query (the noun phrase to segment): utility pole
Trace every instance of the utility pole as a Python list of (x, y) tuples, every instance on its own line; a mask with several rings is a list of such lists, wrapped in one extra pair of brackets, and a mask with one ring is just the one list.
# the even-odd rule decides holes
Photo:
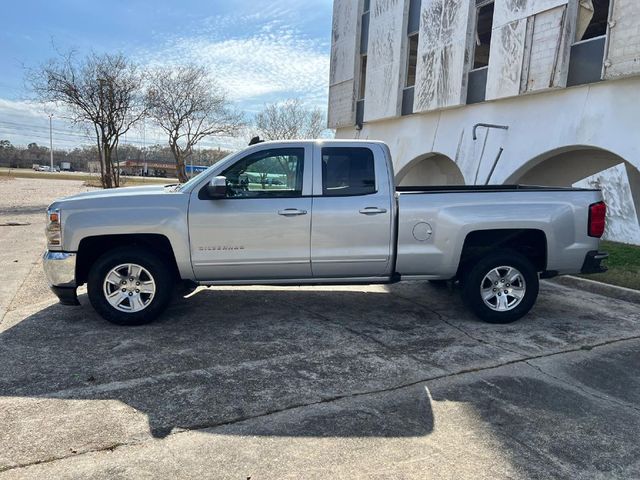
[(51, 172), (54, 172), (53, 157), (53, 151), (52, 130), (52, 120), (53, 114), (49, 114), (50, 126), (50, 166)]
[(143, 119), (142, 122), (143, 147), (143, 163), (142, 176), (146, 177), (148, 174), (147, 154), (146, 135), (146, 128), (145, 119)]

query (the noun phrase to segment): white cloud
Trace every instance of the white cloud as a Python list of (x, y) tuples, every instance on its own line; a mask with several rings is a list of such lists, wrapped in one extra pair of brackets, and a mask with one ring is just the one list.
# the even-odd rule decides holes
[[(295, 97), (301, 98), (307, 105), (326, 109), (329, 71), (329, 30), (314, 37), (307, 33), (318, 22), (329, 22), (327, 15), (331, 2), (327, 0), (309, 0), (305, 2), (274, 0), (264, 9), (264, 2), (247, 0), (233, 14), (204, 17), (192, 24), (181, 25), (177, 31), (187, 32), (177, 35), (156, 32), (154, 48), (133, 48), (127, 53), (138, 62), (150, 66), (190, 62), (207, 66), (211, 74), (228, 93), (230, 99), (251, 116), (262, 108), (264, 104)], [(48, 145), (48, 112), (54, 112), (54, 148), (72, 148), (78, 145), (93, 143), (93, 138), (85, 133), (84, 128), (63, 119), (61, 110), (27, 101), (0, 100), (0, 139), (7, 138), (17, 145), (35, 141), (40, 144)], [(166, 142), (163, 134), (147, 122), (145, 135), (139, 127), (128, 135), (128, 140), (138, 145)], [(245, 143), (246, 139), (219, 139), (213, 138), (201, 143), (202, 147), (238, 148)]]
[(141, 52), (141, 60), (153, 65), (191, 62), (208, 66), (213, 77), (229, 92), (230, 99), (238, 102), (242, 108), (251, 113), (259, 110), (266, 103), (290, 97), (299, 97), (309, 104), (325, 108), (328, 88), (329, 64), (328, 39), (310, 38), (288, 23), (294, 14), (291, 10), (281, 9), (270, 9), (269, 14), (259, 13), (247, 16), (218, 16), (205, 19), (198, 30), (187, 35), (168, 39), (158, 50)]

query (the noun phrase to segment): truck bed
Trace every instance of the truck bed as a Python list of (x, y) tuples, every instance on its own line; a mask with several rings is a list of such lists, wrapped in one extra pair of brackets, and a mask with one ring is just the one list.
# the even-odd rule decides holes
[(566, 187), (528, 185), (513, 184), (515, 185), (459, 185), (415, 186), (397, 186), (396, 191), (400, 193), (476, 193), (528, 191), (534, 192), (547, 191), (598, 191), (595, 189), (590, 189)]
[(397, 187), (398, 232), (396, 268), (403, 278), (426, 271), (441, 278), (451, 278), (456, 274), (466, 238), (471, 232), (493, 230), (538, 232), (544, 234), (546, 246), (546, 268), (562, 274), (579, 272), (587, 252), (598, 248), (598, 239), (587, 236), (587, 229), (590, 205), (602, 200), (601, 192), (594, 189), (584, 189), (519, 185), (489, 185), (485, 186), (447, 186)]

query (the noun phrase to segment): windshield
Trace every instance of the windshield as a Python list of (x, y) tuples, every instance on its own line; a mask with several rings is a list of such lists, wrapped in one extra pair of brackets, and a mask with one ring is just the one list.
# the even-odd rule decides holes
[(225, 161), (236, 153), (231, 153), (208, 168), (203, 172), (193, 177), (187, 182), (183, 184), (178, 185), (175, 191), (179, 191), (183, 192), (187, 190), (197, 183), (202, 180), (203, 176), (206, 176), (212, 169), (220, 164), (220, 163)]

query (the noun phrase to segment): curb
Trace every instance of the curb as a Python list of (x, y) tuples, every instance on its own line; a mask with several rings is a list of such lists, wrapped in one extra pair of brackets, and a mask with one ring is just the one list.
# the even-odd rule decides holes
[(600, 282), (572, 276), (562, 276), (547, 281), (593, 293), (616, 299), (638, 304), (640, 304), (640, 291), (618, 286), (607, 284)]

